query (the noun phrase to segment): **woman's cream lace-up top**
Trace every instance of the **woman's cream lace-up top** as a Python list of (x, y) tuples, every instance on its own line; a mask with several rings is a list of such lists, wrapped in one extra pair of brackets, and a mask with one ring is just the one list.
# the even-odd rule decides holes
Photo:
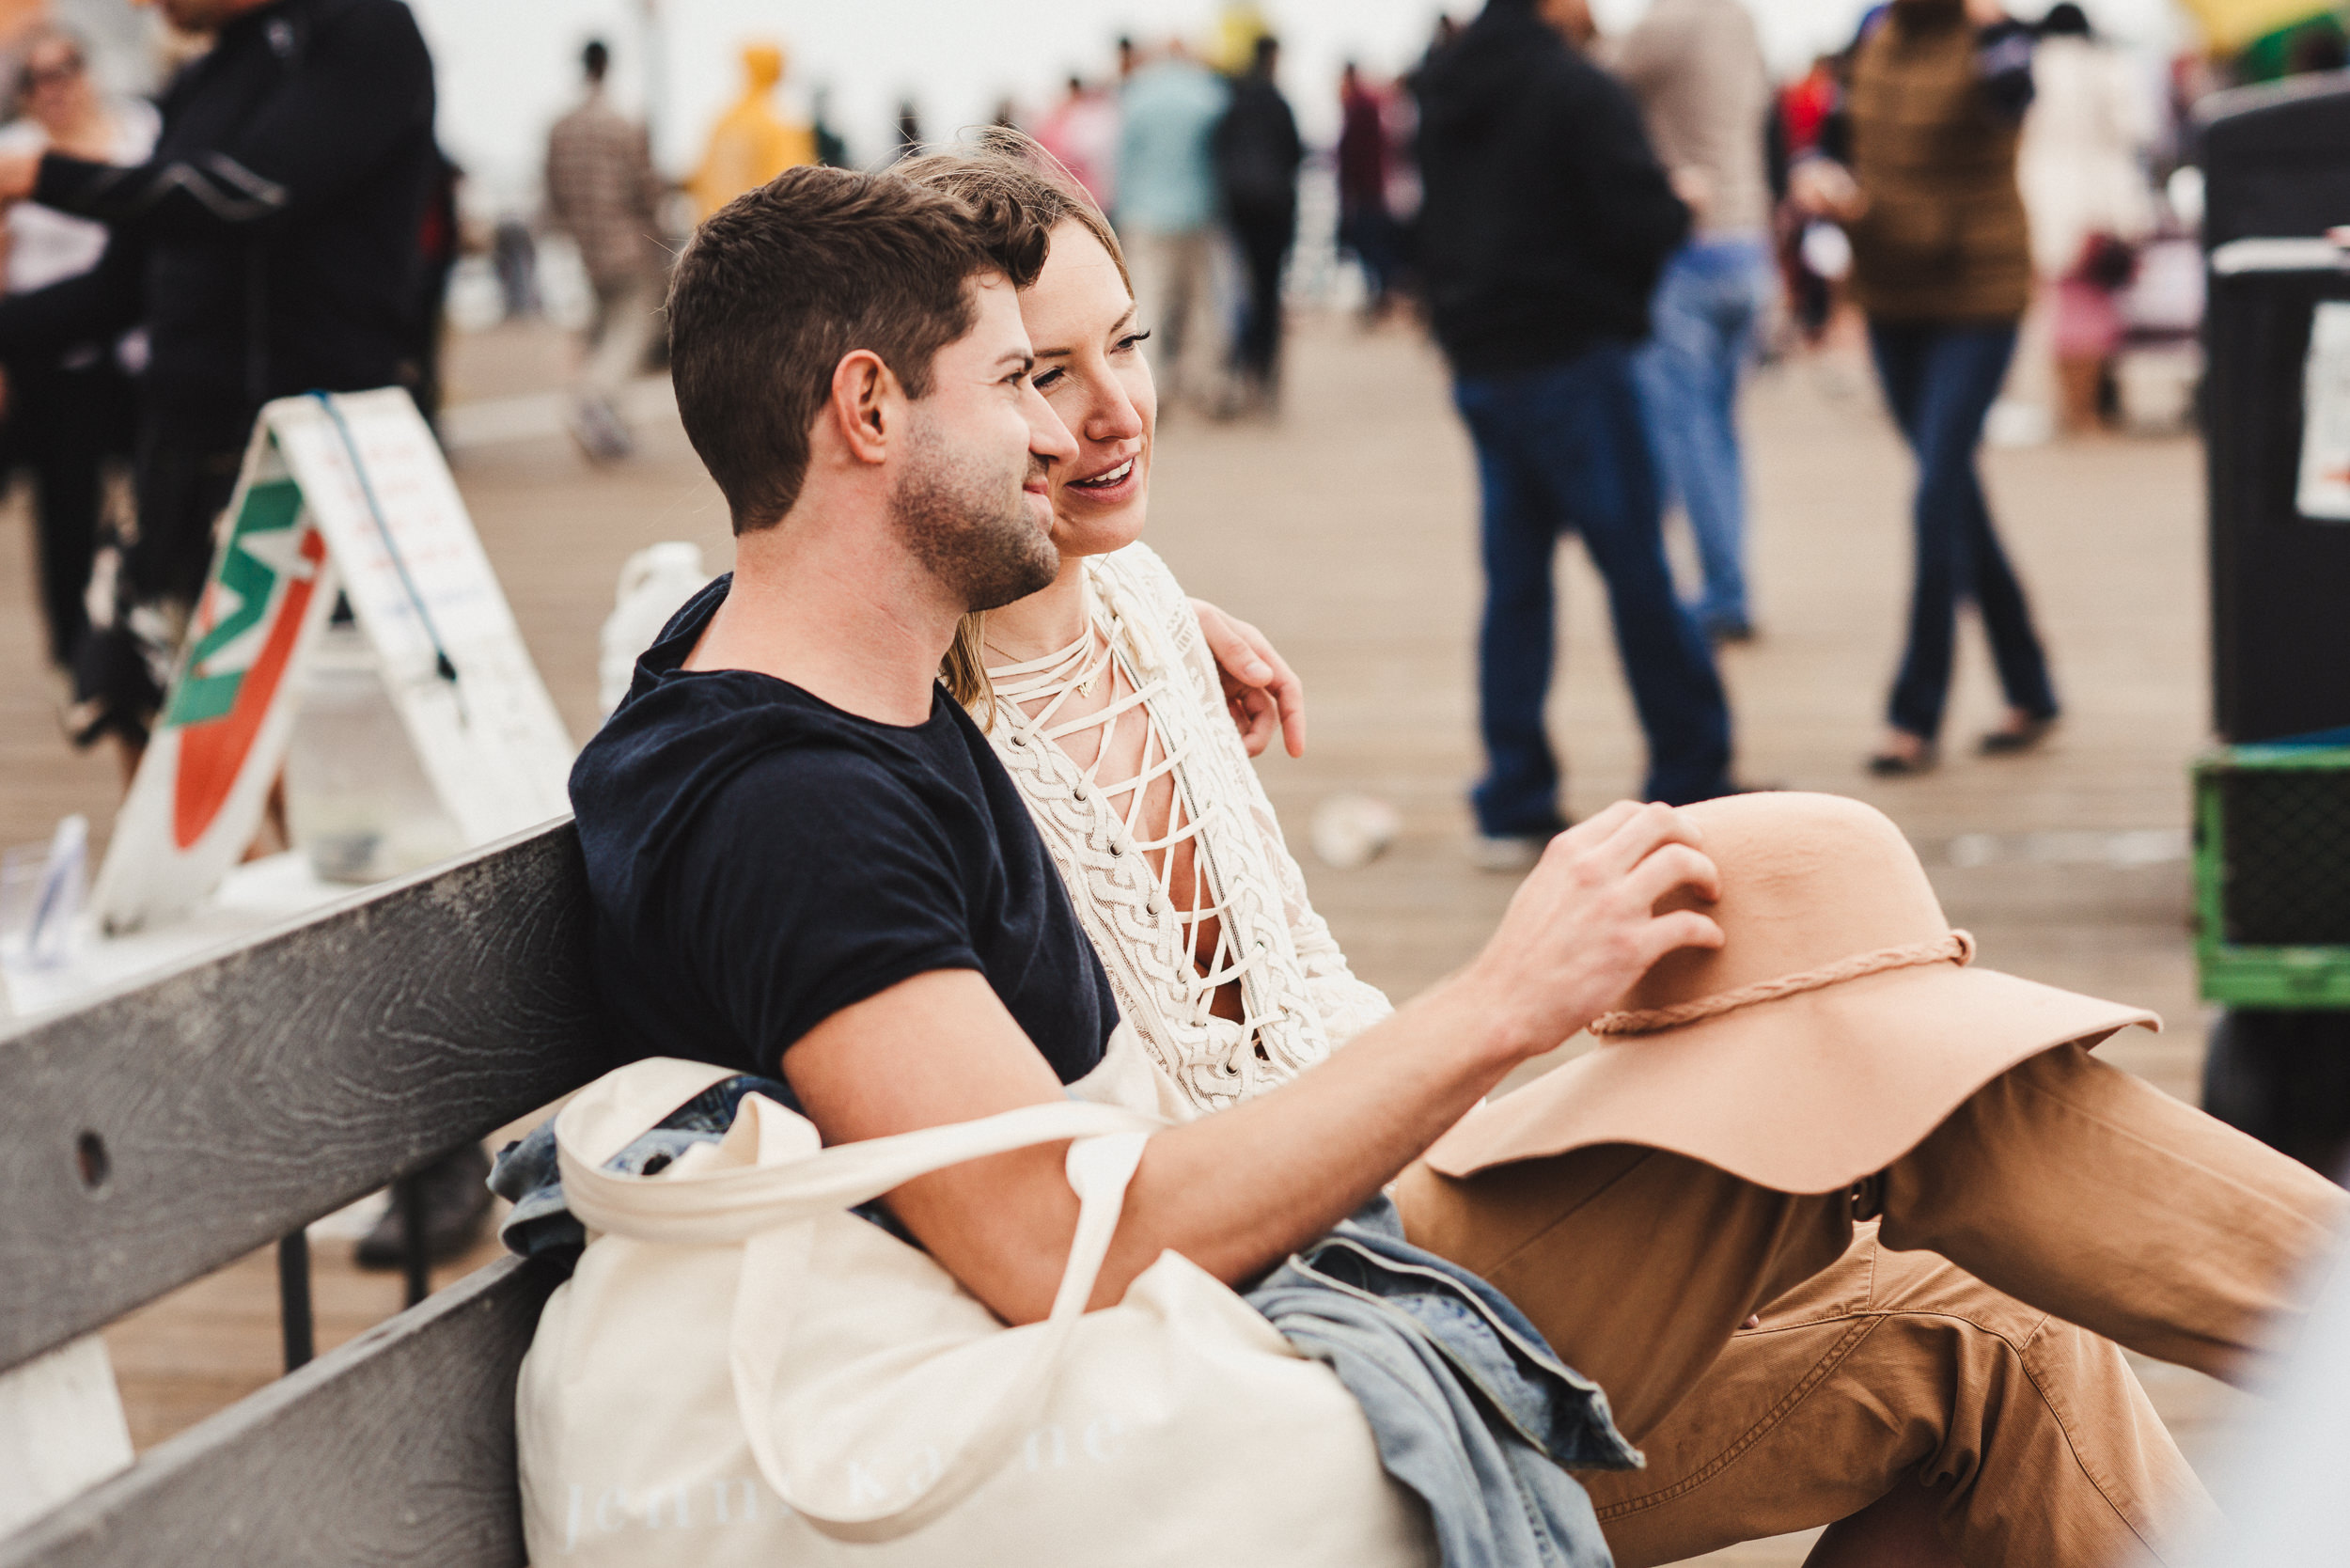
[[(1089, 625), (1079, 641), (1042, 659), (990, 666), (995, 692), (991, 740), (1026, 799), (1108, 974), (1122, 1014), (1186, 1105), (1198, 1113), (1219, 1109), (1290, 1079), (1392, 1010), (1383, 993), (1355, 978), (1319, 915), (1225, 706), (1220, 682), (1187, 598), (1155, 553), (1138, 543), (1089, 562)], [(1101, 778), (1113, 731), (1143, 723), (1140, 770), (1124, 778)], [(1211, 1012), (1218, 989), (1237, 981), (1243, 1016), (1237, 1021)], [(1080, 690), (1089, 698), (1106, 682), (1110, 699), (1098, 711), (1072, 718), (1065, 712)], [(1193, 885), (1177, 892), (1175, 846), (1193, 843)], [(1151, 784), (1172, 777), (1158, 821), (1147, 821)], [(1099, 728), (1099, 745), (1063, 747), (1072, 738)], [(1211, 954), (1199, 931), (1211, 919), (1216, 927)]]

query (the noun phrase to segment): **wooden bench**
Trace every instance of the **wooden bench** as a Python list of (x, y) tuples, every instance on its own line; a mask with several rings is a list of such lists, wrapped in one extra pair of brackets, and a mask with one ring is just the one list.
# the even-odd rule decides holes
[[(126, 1312), (274, 1241), (577, 1088), (601, 1068), (586, 886), (576, 837), (568, 823), (538, 830), (337, 905), (225, 953), (0, 1034), (0, 1373), (94, 1332)], [(524, 1561), (512, 1429), (515, 1374), (554, 1278), (510, 1258), (487, 1267), (149, 1451), (129, 1468), (0, 1541), (0, 1568), (139, 1563), (271, 1565), (396, 1564), (503, 1568)], [(308, 1330), (289, 1319), (290, 1346)]]

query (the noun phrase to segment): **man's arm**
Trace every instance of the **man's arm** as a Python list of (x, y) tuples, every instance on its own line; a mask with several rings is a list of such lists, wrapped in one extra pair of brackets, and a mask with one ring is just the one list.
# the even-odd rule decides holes
[(84, 344), (109, 340), (139, 323), (142, 314), (142, 250), (136, 243), (117, 235), (91, 270), (38, 290), (0, 298), (0, 355), (52, 354)]
[[(1276, 1091), (1152, 1138), (1133, 1185), (1093, 1305), (1112, 1304), (1164, 1250), (1175, 1250), (1230, 1284), (1250, 1279), (1356, 1209), (1461, 1118), (1517, 1063), (1554, 1047), (1615, 1001), (1658, 956), (1684, 946), (1718, 946), (1721, 933), (1709, 918), (1687, 908), (1657, 916), (1655, 905), (1684, 887), (1713, 898), (1718, 879), (1684, 820), (1667, 808), (1621, 803), (1555, 839), (1479, 959), (1311, 1071)], [(827, 1143), (860, 1141), (1059, 1099), (1062, 1086), (980, 977), (965, 970), (916, 975), (833, 1014), (786, 1052), (784, 1073)], [(1077, 1204), (1063, 1173), (1064, 1144), (978, 1160), (911, 1182), (888, 1197), (896, 1215), (959, 1280), (1009, 1322), (1034, 1322), (1047, 1315), (1073, 1232)]]
[(431, 124), (433, 91), (430, 57), (406, 6), (355, 8), (335, 30), (315, 39), (297, 69), (222, 146), (191, 155), (159, 158), (135, 166), (95, 164), (53, 153), (42, 156), (28, 191), (9, 187), (20, 179), (17, 165), (0, 165), (0, 200), (22, 196), (145, 237), (200, 236), (246, 228), (335, 196), (372, 172), (400, 140)]
[(1979, 5), (1970, 8), (1970, 14), (1987, 9), (1991, 15), (1981, 26), (1977, 39), (1977, 69), (1983, 94), (1995, 115), (2011, 123), (2022, 119), (2035, 94), (2032, 62), (2035, 36), (2029, 26), (2006, 18), (1997, 7)]
[(1575, 165), (1577, 179), (1606, 220), (1592, 225), (1593, 243), (1613, 254), (1629, 268), (1653, 271), (1688, 237), (1692, 217), (1649, 144), (1637, 104), (1627, 87), (1596, 70), (1587, 78), (1590, 88), (1562, 102), (1552, 144)]
[(1189, 602), (1220, 678), (1228, 709), (1250, 758), (1261, 755), (1277, 729), (1291, 758), (1303, 757), (1306, 730), (1302, 682), (1259, 628), (1233, 617), (1207, 601), (1193, 598)]

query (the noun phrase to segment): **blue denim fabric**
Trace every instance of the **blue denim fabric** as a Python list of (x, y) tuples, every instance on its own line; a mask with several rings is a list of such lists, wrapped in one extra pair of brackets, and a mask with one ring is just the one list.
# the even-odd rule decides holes
[(1745, 571), (1745, 488), (1736, 418), (1737, 395), (1770, 286), (1770, 257), (1761, 238), (1721, 237), (1686, 243), (1668, 262), (1652, 304), (1653, 336), (1635, 362), (1645, 412), (1667, 490), (1681, 500), (1688, 516), (1703, 572), (1703, 591), (1693, 607), (1701, 626), (1742, 627), (1750, 621)]
[[(1641, 1458), (1615, 1428), (1604, 1392), (1559, 1362), (1531, 1324), (1498, 1292), (1476, 1276), (1405, 1242), (1393, 1204), (1383, 1197), (1267, 1275), (1244, 1296), (1306, 1356), (1327, 1363), (1362, 1405), (1387, 1472), (1427, 1503), (1445, 1568), (1608, 1568), (1611, 1559), (1587, 1495), (1565, 1468), (1636, 1468)], [(499, 1154), (489, 1184), (515, 1204), (500, 1233), (509, 1249), (571, 1268), (586, 1245), (586, 1231), (564, 1203), (551, 1121)], [(722, 1138), (744, 1095), (781, 1087), (744, 1074), (713, 1086), (614, 1157), (609, 1168), (637, 1174), (654, 1173), (690, 1146)], [(856, 1211), (917, 1247), (882, 1205)]]
[(1476, 445), (1482, 494), (1482, 550), (1487, 596), (1480, 638), (1480, 713), (1488, 770), (1471, 795), (1480, 833), (1500, 838), (1544, 834), (1559, 826), (1559, 770), (1543, 713), (1555, 660), (1553, 560), (1559, 533), (1574, 527), (1606, 585), (1619, 652), (1650, 747), (1647, 796), (1681, 805), (1729, 792), (1731, 722), (1708, 643), (1674, 593), (1662, 542), (1659, 489), (1627, 345), (1610, 344), (1536, 370), (1455, 380), (1455, 400)]
[(1869, 338), (1887, 400), (1917, 460), (1919, 472), (1913, 510), (1916, 570), (1905, 651), (1888, 702), (1888, 720), (1901, 730), (1930, 740), (1938, 736), (1952, 670), (1957, 604), (1970, 598), (1979, 608), (2006, 702), (2035, 717), (2054, 716), (2059, 706), (2022, 588), (1998, 541), (1975, 462), (1985, 416), (2004, 380), (2017, 336), (2014, 322), (1871, 322)]
[(1382, 1197), (1273, 1272), (1245, 1295), (1301, 1353), (1329, 1364), (1365, 1411), (1386, 1471), (1427, 1504), (1445, 1568), (1602, 1568), (1612, 1560), (1588, 1495), (1565, 1467), (1623, 1469), (1638, 1466), (1641, 1457), (1615, 1429), (1604, 1392), (1558, 1360), (1530, 1323), (1498, 1292), (1478, 1277), (1405, 1241), (1393, 1204)]

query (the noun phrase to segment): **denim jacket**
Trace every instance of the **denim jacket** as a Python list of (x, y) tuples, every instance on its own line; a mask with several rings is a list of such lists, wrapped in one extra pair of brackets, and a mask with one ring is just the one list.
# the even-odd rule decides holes
[[(1387, 1473), (1426, 1504), (1445, 1568), (1608, 1568), (1611, 1560), (1588, 1497), (1565, 1467), (1631, 1469), (1642, 1459), (1615, 1428), (1604, 1392), (1561, 1363), (1518, 1309), (1484, 1280), (1404, 1241), (1395, 1207), (1384, 1196), (1269, 1273), (1243, 1294), (1301, 1354), (1327, 1363), (1362, 1406)], [(551, 1121), (500, 1153), (489, 1184), (515, 1204), (501, 1231), (509, 1249), (571, 1267), (587, 1243), (585, 1230), (564, 1202)], [(722, 1138), (746, 1093), (788, 1097), (770, 1080), (743, 1074), (715, 1084), (612, 1158), (610, 1169), (652, 1175), (695, 1144)], [(874, 1202), (856, 1212), (913, 1244), (884, 1205)]]

